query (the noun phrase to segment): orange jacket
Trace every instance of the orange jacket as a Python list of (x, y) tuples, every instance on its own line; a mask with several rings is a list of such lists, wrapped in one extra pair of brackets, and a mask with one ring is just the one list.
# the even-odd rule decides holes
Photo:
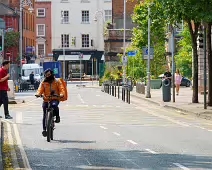
[[(65, 95), (65, 91), (63, 85), (60, 81), (58, 81), (55, 79), (51, 84), (47, 82), (45, 82), (43, 81), (40, 86), (37, 92), (37, 95), (42, 95), (43, 93), (44, 97), (44, 101), (47, 102), (48, 100), (48, 98), (44, 96), (49, 96), (51, 95), (51, 91), (55, 91), (54, 92), (55, 95), (59, 95), (61, 94)], [(54, 97), (53, 96), (52, 100), (59, 100), (58, 98)]]

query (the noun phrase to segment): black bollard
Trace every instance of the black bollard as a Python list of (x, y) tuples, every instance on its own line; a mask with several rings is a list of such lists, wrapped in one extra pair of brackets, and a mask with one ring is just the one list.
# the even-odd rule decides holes
[(116, 84), (115, 86), (115, 98), (116, 96)]
[(120, 98), (119, 94), (120, 90), (119, 89), (119, 84), (118, 87), (118, 100)]

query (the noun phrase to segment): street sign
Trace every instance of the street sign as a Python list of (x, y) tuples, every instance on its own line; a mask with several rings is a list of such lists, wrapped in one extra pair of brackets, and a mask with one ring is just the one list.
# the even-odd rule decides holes
[[(147, 47), (143, 47), (142, 50), (143, 55), (143, 59), (146, 60), (148, 59), (148, 48)], [(154, 53), (154, 49), (152, 46), (150, 49), (150, 59), (153, 59)]]
[(136, 55), (138, 51), (129, 51), (128, 54), (128, 56), (136, 56)]
[(126, 67), (128, 60), (126, 56), (125, 56), (123, 59), (123, 63)]

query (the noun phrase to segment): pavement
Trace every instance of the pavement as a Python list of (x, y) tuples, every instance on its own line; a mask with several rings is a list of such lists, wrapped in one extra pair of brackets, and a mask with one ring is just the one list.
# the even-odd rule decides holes
[(146, 98), (146, 95), (137, 93), (134, 87), (133, 91), (131, 92), (131, 96), (134, 97), (162, 106), (174, 109), (185, 113), (194, 114), (199, 117), (207, 119), (212, 119), (212, 107), (207, 107), (207, 109), (204, 109), (204, 95), (199, 94), (199, 103), (192, 103), (192, 96), (193, 92), (191, 88), (189, 87), (181, 87), (180, 90), (180, 94), (175, 96), (175, 102), (173, 102), (173, 96), (170, 97), (172, 98), (171, 102), (163, 102), (162, 95), (162, 89), (151, 89), (151, 98)]

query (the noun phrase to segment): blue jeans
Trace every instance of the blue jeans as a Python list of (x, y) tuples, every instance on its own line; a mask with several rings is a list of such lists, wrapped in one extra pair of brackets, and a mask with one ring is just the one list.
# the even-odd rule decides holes
[[(52, 108), (54, 109), (54, 114), (53, 112), (54, 116), (59, 117), (59, 109), (58, 104), (59, 106), (59, 101), (55, 100), (51, 101)], [(43, 110), (43, 129), (45, 132), (46, 128), (46, 122), (45, 124), (46, 120), (46, 110), (48, 107), (48, 102), (43, 102), (43, 106), (42, 104)]]

